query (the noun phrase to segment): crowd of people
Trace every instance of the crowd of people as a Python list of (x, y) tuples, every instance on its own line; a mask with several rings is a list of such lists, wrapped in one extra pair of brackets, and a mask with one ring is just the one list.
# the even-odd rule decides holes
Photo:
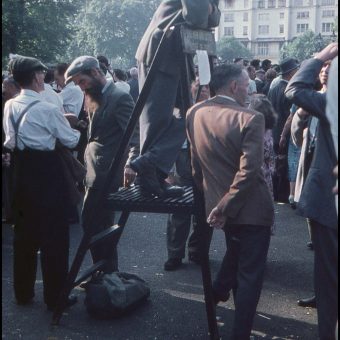
[[(306, 62), (287, 57), (275, 66), (267, 59), (246, 61), (238, 57), (231, 63), (218, 62), (213, 71), (210, 86), (199, 86), (199, 74), (192, 68), (191, 97), (198, 100), (188, 111), (181, 92), (184, 82), (181, 66), (183, 55), (177, 30), (172, 30), (164, 44), (164, 58), (160, 62), (138, 126), (127, 147), (125, 158), (112, 185), (112, 192), (122, 186), (139, 185), (144, 196), (179, 197), (184, 193), (182, 186), (194, 183), (204, 195), (206, 219), (210, 227), (225, 231), (226, 253), (213, 284), (214, 303), (228, 300), (232, 291), (234, 295), (235, 311), (233, 339), (249, 339), (257, 304), (260, 298), (271, 235), (275, 234), (274, 201), (287, 203), (307, 220), (310, 234), (308, 245), (315, 253), (314, 285), (315, 297), (298, 302), (302, 306), (317, 307), (320, 339), (334, 339), (337, 320), (337, 251), (338, 247), (337, 204), (334, 195), (337, 172), (337, 131), (338, 99), (336, 90), (338, 43), (332, 43)], [(44, 288), (44, 300), (49, 310), (54, 309), (68, 272), (69, 233), (68, 228), (71, 221), (78, 220), (77, 207), (81, 202), (78, 193), (84, 191), (81, 218), (82, 227), (97, 233), (113, 225), (114, 213), (103, 208), (93, 224), (92, 214), (101, 201), (107, 174), (148, 73), (161, 39), (159, 28), (166, 32), (171, 26), (186, 23), (195, 28), (211, 28), (218, 25), (221, 13), (215, 0), (206, 0), (198, 7), (194, 0), (161, 2), (143, 37), (136, 54), (137, 64), (128, 71), (113, 69), (105, 56), (80, 56), (69, 64), (63, 62), (50, 69), (36, 58), (14, 55), (9, 64), (9, 75), (2, 80), (3, 116), (3, 140), (2, 163), (6, 176), (5, 216), (14, 223), (14, 291), (18, 305), (32, 303), (37, 266), (37, 250), (40, 254)], [(193, 223), (193, 230), (188, 243), (189, 260), (200, 265), (200, 233), (192, 216), (174, 213), (168, 218), (167, 237), (168, 258), (164, 265), (165, 270), (171, 271), (179, 268), (185, 255), (186, 242)], [(119, 271), (117, 250), (107, 244), (91, 248), (93, 262), (109, 258), (104, 272)], [(71, 294), (66, 303), (70, 306), (77, 301)], [(84, 171), (83, 178), (75, 173)]]

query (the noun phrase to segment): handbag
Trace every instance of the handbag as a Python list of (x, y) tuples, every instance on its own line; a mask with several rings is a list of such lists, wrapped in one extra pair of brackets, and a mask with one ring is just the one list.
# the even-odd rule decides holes
[(146, 302), (150, 294), (150, 289), (144, 280), (137, 276), (138, 275), (122, 272), (107, 273), (109, 274), (100, 273), (87, 282), (85, 287), (86, 295), (84, 303), (89, 314), (96, 319), (107, 319), (116, 318), (127, 314), (145, 302)]

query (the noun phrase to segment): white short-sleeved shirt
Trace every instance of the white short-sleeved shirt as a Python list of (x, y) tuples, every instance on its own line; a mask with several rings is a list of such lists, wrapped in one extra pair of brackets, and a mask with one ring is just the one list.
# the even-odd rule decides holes
[(76, 115), (78, 117), (82, 107), (84, 99), (84, 94), (79, 86), (75, 85), (73, 81), (71, 81), (66, 85), (58, 95), (62, 98), (64, 111), (67, 113), (72, 113)]
[(5, 136), (4, 146), (9, 149), (13, 150), (16, 146), (15, 131), (10, 116), (13, 112), (14, 122), (19, 119), (21, 113), (31, 102), (40, 101), (30, 108), (24, 116), (19, 126), (18, 133), (18, 149), (30, 148), (35, 150), (48, 151), (55, 149), (56, 138), (66, 147), (73, 148), (77, 145), (80, 135), (79, 131), (72, 129), (69, 123), (57, 106), (44, 101), (43, 97), (37, 92), (30, 90), (22, 90), (18, 96), (6, 102), (4, 110), (3, 125)]

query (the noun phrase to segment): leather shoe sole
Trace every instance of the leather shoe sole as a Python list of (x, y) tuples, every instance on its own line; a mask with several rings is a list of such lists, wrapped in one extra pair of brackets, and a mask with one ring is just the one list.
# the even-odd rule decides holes
[(316, 308), (316, 300), (315, 296), (310, 298), (304, 299), (302, 299), (298, 300), (298, 305), (302, 307), (305, 307)]

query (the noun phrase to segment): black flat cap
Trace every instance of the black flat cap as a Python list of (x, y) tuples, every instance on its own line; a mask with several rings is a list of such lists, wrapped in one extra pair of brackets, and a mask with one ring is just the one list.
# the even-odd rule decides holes
[(27, 73), (32, 71), (41, 70), (46, 70), (49, 68), (42, 63), (42, 62), (35, 58), (22, 56), (19, 56), (14, 59), (11, 60), (9, 64), (9, 70), (11, 74), (13, 74), (14, 79), (16, 77), (15, 76), (21, 73)]
[(81, 56), (77, 58), (70, 64), (70, 65), (66, 71), (64, 77), (65, 77), (65, 81), (66, 83), (71, 80), (75, 75), (83, 71), (92, 69), (93, 68), (98, 68), (99, 70), (99, 63), (97, 59), (91, 56)]

